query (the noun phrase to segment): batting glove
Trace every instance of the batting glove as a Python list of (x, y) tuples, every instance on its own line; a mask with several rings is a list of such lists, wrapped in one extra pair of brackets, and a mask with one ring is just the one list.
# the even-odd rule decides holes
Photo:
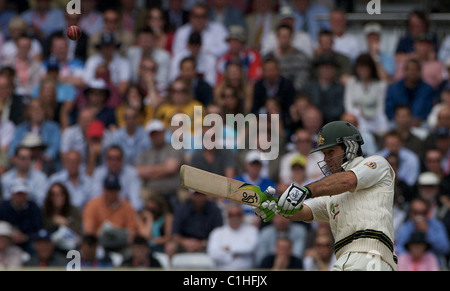
[(359, 148), (359, 144), (356, 141), (352, 140), (346, 140), (348, 141), (344, 141), (346, 148), (345, 154), (348, 162), (352, 161), (355, 158)]
[(273, 197), (275, 195), (276, 191), (273, 187), (269, 186), (264, 192), (264, 193), (268, 198), (268, 199), (261, 203), (262, 204), (258, 207), (253, 207), (254, 212), (259, 218), (265, 222), (267, 222), (271, 220), (278, 212), (277, 205), (277, 199)]
[(281, 216), (288, 217), (293, 216), (298, 210), (302, 209), (302, 205), (305, 199), (312, 197), (310, 191), (307, 187), (300, 186), (294, 183), (292, 183), (280, 197), (278, 201), (278, 209)]

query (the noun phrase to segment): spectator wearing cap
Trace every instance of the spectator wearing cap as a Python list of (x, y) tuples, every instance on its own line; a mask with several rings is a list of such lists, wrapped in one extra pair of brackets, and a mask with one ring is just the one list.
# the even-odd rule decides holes
[[(244, 172), (237, 176), (233, 178), (248, 184), (259, 186), (263, 192), (266, 188), (270, 186), (276, 189), (276, 183), (270, 178), (263, 174), (268, 172), (267, 165), (268, 165), (267, 161), (263, 161), (261, 158), (262, 153), (258, 150), (249, 150), (245, 156), (244, 167)], [(259, 226), (259, 220), (254, 219), (253, 210), (251, 206), (245, 205), (243, 209), (246, 218), (246, 222)], [(262, 170), (266, 167), (265, 171)]]
[(388, 81), (394, 76), (396, 65), (395, 59), (393, 55), (385, 51), (382, 51), (381, 48), (382, 27), (379, 23), (375, 22), (369, 22), (364, 26), (363, 31), (366, 39), (367, 47), (367, 53), (372, 57), (375, 62), (380, 79)]
[(244, 26), (233, 25), (228, 28), (229, 34), (226, 40), (229, 48), (227, 52), (218, 58), (216, 67), (217, 73), (217, 79), (216, 83), (219, 84), (222, 82), (223, 76), (225, 69), (230, 62), (239, 63), (242, 65), (245, 75), (245, 79), (251, 82), (254, 82), (261, 77), (262, 72), (261, 63), (261, 54), (256, 50), (246, 48), (246, 32)]
[(136, 211), (143, 209), (143, 202), (141, 196), (140, 197), (142, 183), (139, 177), (138, 172), (134, 166), (125, 163), (124, 151), (119, 145), (111, 145), (105, 149), (104, 163), (103, 163), (96, 167), (92, 175), (93, 182), (92, 189), (92, 197), (97, 197), (102, 194), (105, 178), (112, 174), (116, 176), (119, 180), (121, 188), (119, 190), (120, 198), (130, 201), (129, 202)]
[(307, 184), (306, 168), (307, 162), (307, 157), (303, 155), (299, 154), (295, 154), (297, 155), (293, 156), (290, 162), (290, 174), (289, 172), (291, 179), (289, 184), (288, 184), (284, 182), (279, 182), (277, 190), (280, 194), (281, 193), (286, 189), (287, 189), (290, 184), (291, 183), (295, 183), (299, 185), (303, 185)]
[(174, 52), (171, 64), (170, 73), (170, 80), (174, 80), (180, 76), (180, 69), (181, 61), (188, 57), (194, 58), (196, 66), (195, 67), (197, 76), (207, 82), (210, 86), (215, 87), (217, 78), (216, 75), (216, 67), (217, 57), (213, 54), (209, 52), (202, 51), (203, 38), (201, 33), (193, 31), (189, 36), (187, 43), (187, 49), (179, 52)]
[(280, 13), (277, 14), (275, 10), (275, 3), (270, 0), (258, 0), (252, 2), (252, 11), (245, 16), (246, 25), (247, 29), (247, 41), (246, 45), (250, 48), (261, 50), (263, 41), (268, 38), (272, 31), (274, 31), (278, 22), (279, 15)]
[(1, 179), (3, 199), (6, 200), (11, 199), (12, 193), (11, 191), (16, 179), (23, 179), (28, 184), (29, 188), (28, 196), (29, 200), (34, 201), (37, 205), (42, 206), (45, 194), (45, 186), (47, 182), (47, 177), (45, 173), (32, 167), (33, 160), (32, 159), (32, 149), (26, 146), (20, 145), (16, 150), (13, 157), (11, 159), (12, 167), (7, 172), (2, 175)]
[(292, 81), (295, 89), (298, 91), (303, 90), (309, 78), (310, 74), (311, 61), (309, 57), (304, 53), (293, 46), (292, 43), (294, 35), (294, 31), (292, 27), (288, 25), (281, 24), (277, 26), (276, 33), (277, 47), (266, 55), (276, 58), (279, 63), (281, 75), (286, 78)]
[[(435, 45), (433, 35), (429, 33), (425, 34), (421, 34), (416, 37), (414, 43), (414, 53), (413, 57), (421, 64), (421, 76), (424, 82), (432, 86), (436, 91), (441, 84), (444, 80), (444, 74), (446, 74), (444, 63), (436, 59), (435, 52)], [(393, 79), (394, 81), (398, 81), (402, 79), (405, 75), (405, 71), (403, 69), (404, 64), (408, 61), (409, 58), (397, 62), (397, 69)]]
[(338, 120), (344, 111), (344, 86), (337, 80), (337, 72), (339, 68), (338, 63), (330, 56), (324, 55), (316, 59), (313, 65), (318, 73), (318, 79), (315, 79), (309, 82), (305, 85), (304, 92), (310, 96), (314, 104), (324, 113), (325, 123)]
[(176, 30), (174, 38), (173, 48), (172, 50), (174, 55), (187, 50), (187, 42), (192, 32), (197, 32), (201, 34), (202, 38), (202, 45), (201, 49), (202, 53), (210, 53), (217, 58), (226, 52), (228, 48), (226, 41), (228, 34), (228, 32), (225, 26), (219, 23), (210, 20), (208, 14), (208, 6), (201, 4), (197, 4), (192, 7), (189, 16), (189, 22), (183, 25)]
[[(304, 53), (311, 59), (314, 53), (314, 46), (311, 38), (308, 33), (302, 30), (294, 30), (294, 35), (292, 41), (292, 46)], [(277, 25), (287, 25), (294, 28), (295, 26), (295, 14), (293, 9), (288, 5), (282, 5), (279, 9)], [(277, 48), (276, 29), (276, 25), (269, 34), (268, 33), (267, 37), (262, 39), (261, 53), (263, 56)]]
[(440, 196), (440, 186), (441, 180), (439, 176), (435, 173), (426, 171), (418, 175), (416, 186), (417, 186), (417, 192), (418, 196), (422, 198), (427, 202), (429, 210), (427, 216), (429, 217), (436, 218), (439, 205), (438, 206), (439, 201), (438, 197)]
[(232, 26), (237, 25), (245, 28), (246, 26), (245, 19), (242, 11), (231, 5), (229, 1), (219, 0), (212, 0), (209, 10), (209, 18), (210, 20), (221, 24), (225, 26), (229, 31)]
[[(83, 230), (84, 235), (93, 235), (99, 237), (99, 241), (101, 245), (106, 242), (101, 240), (108, 239), (107, 232), (110, 231), (118, 236), (110, 235), (111, 239), (117, 238), (120, 242), (122, 248), (132, 241), (136, 232), (136, 211), (128, 200), (121, 198), (121, 193), (126, 185), (133, 182), (128, 180), (121, 182), (119, 176), (113, 173), (109, 173), (102, 178), (100, 183), (102, 187), (101, 194), (93, 198), (88, 202), (83, 210), (82, 216)], [(125, 232), (125, 241), (123, 235), (118, 234)]]
[(18, 246), (14, 244), (12, 237), (13, 233), (13, 229), (12, 225), (8, 222), (4, 221), (0, 221), (0, 269), (20, 269), (23, 265), (23, 259), (24, 252)]
[(429, 250), (431, 246), (425, 239), (425, 234), (421, 232), (414, 232), (411, 236), (409, 240), (405, 245), (407, 252), (399, 256), (398, 261), (398, 271), (439, 271), (440, 269), (438, 258), (431, 252)]
[(91, 177), (96, 167), (101, 165), (103, 161), (102, 157), (104, 146), (105, 126), (101, 121), (97, 120), (92, 120), (89, 124), (87, 128), (86, 135), (86, 159), (85, 157), (86, 173)]
[(46, 268), (49, 267), (65, 267), (69, 261), (64, 255), (56, 250), (54, 242), (52, 240), (51, 235), (49, 231), (45, 229), (40, 229), (33, 237), (33, 246), (34, 252), (31, 256), (29, 260), (25, 264), (25, 266), (32, 267)]
[(32, 244), (32, 238), (43, 226), (42, 215), (39, 206), (29, 198), (30, 188), (28, 184), (22, 179), (14, 179), (9, 190), (11, 193), (9, 197), (0, 202), (0, 221), (6, 221), (11, 224), (13, 229), (11, 235), (13, 243), (19, 246), (25, 251), (29, 253), (33, 253)]
[(150, 120), (145, 127), (146, 135), (151, 141), (152, 147), (143, 151), (139, 156), (136, 163), (136, 169), (141, 180), (143, 188), (150, 189), (157, 195), (162, 196), (166, 199), (171, 208), (178, 204), (177, 197), (177, 192), (180, 188), (179, 183), (179, 168), (184, 162), (184, 150), (175, 150), (170, 143), (166, 141), (166, 129), (162, 121), (158, 120)]
[(435, 94), (435, 91), (432, 86), (426, 83), (421, 77), (422, 71), (422, 65), (417, 59), (410, 59), (401, 67), (404, 71), (404, 78), (401, 80), (389, 85), (387, 90), (385, 103), (387, 116), (390, 121), (392, 120), (394, 116), (395, 108), (400, 105), (407, 105), (411, 108), (413, 115), (413, 126), (420, 126), (427, 119), (432, 107)]
[(117, 38), (113, 33), (103, 33), (95, 46), (98, 52), (87, 59), (83, 76), (85, 84), (89, 84), (96, 76), (97, 67), (104, 64), (108, 70), (111, 82), (118, 90), (120, 95), (124, 94), (132, 78), (130, 62), (124, 57), (120, 55), (119, 50), (121, 44)]
[(150, 140), (142, 125), (139, 124), (140, 120), (140, 115), (137, 109), (131, 107), (127, 107), (124, 111), (124, 117), (125, 125), (121, 127), (107, 136), (105, 143), (104, 142), (106, 148), (110, 145), (118, 145), (123, 149), (125, 158), (125, 163), (132, 165), (136, 165), (137, 159), (144, 150), (148, 149), (151, 145)]

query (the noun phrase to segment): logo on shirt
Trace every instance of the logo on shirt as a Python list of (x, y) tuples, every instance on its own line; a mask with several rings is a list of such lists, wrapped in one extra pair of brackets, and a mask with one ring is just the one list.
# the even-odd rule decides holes
[(317, 141), (318, 146), (320, 146), (324, 144), (324, 138), (320, 135), (319, 134)]
[(338, 208), (339, 206), (339, 204), (335, 204), (333, 202), (330, 207), (330, 211), (333, 218), (334, 220), (335, 218), (340, 212)]
[(363, 165), (365, 165), (372, 169), (376, 169), (377, 165), (375, 162), (368, 162)]

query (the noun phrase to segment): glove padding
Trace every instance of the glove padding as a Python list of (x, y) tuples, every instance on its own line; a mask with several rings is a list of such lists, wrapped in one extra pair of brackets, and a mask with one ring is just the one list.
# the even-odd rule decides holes
[(259, 218), (265, 222), (267, 222), (271, 220), (278, 212), (277, 205), (277, 199), (273, 197), (276, 192), (276, 191), (273, 187), (269, 186), (264, 192), (264, 193), (268, 198), (268, 199), (261, 203), (262, 204), (258, 207), (253, 207), (254, 212)]
[(345, 156), (346, 157), (348, 162), (352, 161), (355, 158), (359, 148), (359, 143), (354, 140), (345, 140), (344, 143), (346, 147)]
[(285, 217), (289, 217), (294, 215), (298, 210), (302, 209), (302, 205), (307, 196), (310, 196), (310, 191), (305, 187), (300, 186), (294, 183), (292, 183), (280, 197), (278, 201), (278, 208), (279, 214)]

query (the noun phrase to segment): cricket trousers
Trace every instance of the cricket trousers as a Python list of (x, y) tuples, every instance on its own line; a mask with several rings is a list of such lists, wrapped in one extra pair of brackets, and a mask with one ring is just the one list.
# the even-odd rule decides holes
[(371, 253), (357, 252), (347, 252), (339, 257), (339, 258), (335, 263), (331, 271), (393, 271), (392, 267), (382, 259), (379, 255)]

